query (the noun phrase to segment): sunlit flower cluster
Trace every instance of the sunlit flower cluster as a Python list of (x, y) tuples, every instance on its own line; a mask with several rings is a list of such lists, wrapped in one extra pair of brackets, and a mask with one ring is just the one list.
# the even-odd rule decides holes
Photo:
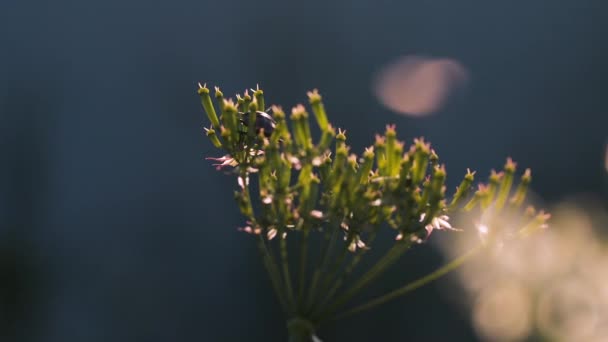
[[(235, 193), (236, 203), (248, 222), (241, 230), (257, 237), (260, 251), (274, 289), (288, 317), (296, 317), (317, 325), (333, 316), (355, 296), (391, 266), (412, 246), (426, 241), (434, 230), (460, 231), (449, 222), (453, 212), (466, 211), (516, 212), (522, 204), (531, 178), (529, 169), (525, 171), (517, 188), (512, 190), (516, 169), (515, 163), (508, 159), (503, 171), (492, 173), (487, 184), (481, 184), (477, 191), (471, 191), (475, 173), (468, 170), (454, 193), (446, 195), (446, 169), (429, 143), (422, 138), (414, 139), (411, 145), (398, 140), (395, 125), (387, 125), (383, 135), (376, 135), (374, 143), (360, 155), (353, 153), (347, 142), (346, 131), (334, 128), (329, 122), (319, 93), (315, 90), (308, 93), (308, 101), (317, 127), (311, 127), (308, 110), (302, 105), (293, 106), (289, 118), (279, 106), (271, 106), (271, 115), (262, 111), (265, 107), (264, 92), (257, 87), (252, 94), (236, 95), (237, 102), (224, 98), (219, 88), (215, 88), (215, 106), (207, 86), (200, 85), (198, 92), (211, 125), (206, 132), (213, 145), (222, 150), (222, 157), (210, 158), (218, 169), (231, 170), (237, 179), (238, 189)], [(373, 246), (376, 236), (387, 229), (394, 238), (394, 246), (374, 265), (358, 279), (350, 279), (352, 271)], [(520, 232), (531, 232), (544, 225), (548, 217), (541, 214), (524, 218), (523, 211)], [(299, 241), (298, 277), (291, 277), (289, 256), (295, 251), (288, 248), (287, 238)], [(307, 267), (309, 243), (321, 243), (317, 265), (311, 274)], [(278, 239), (280, 265), (273, 253), (273, 245)]]

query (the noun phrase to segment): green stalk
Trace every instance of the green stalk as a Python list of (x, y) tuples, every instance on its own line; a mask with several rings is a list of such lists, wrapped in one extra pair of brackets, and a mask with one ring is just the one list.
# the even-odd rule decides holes
[(462, 265), (482, 249), (483, 245), (479, 245), (464, 254), (429, 274), (409, 283), (402, 287), (354, 308), (336, 316), (332, 319), (340, 319), (372, 308), (385, 303), (391, 300), (404, 295), (429, 283), (437, 279)]
[[(339, 228), (335, 226), (335, 229), (332, 229), (331, 235), (326, 231), (324, 242), (321, 249), (319, 261), (313, 275), (313, 278), (310, 290), (308, 294), (306, 309), (308, 311), (313, 307), (317, 289), (323, 267), (325, 266), (328, 254), (330, 249), (330, 245), (335, 241)], [(329, 227), (333, 227), (334, 225), (330, 223)]]
[(291, 342), (312, 342), (314, 334), (314, 325), (306, 319), (296, 317), (291, 319), (287, 322), (288, 336), (289, 336), (288, 341)]
[(305, 297), (306, 273), (307, 262), (308, 248), (308, 241), (310, 229), (306, 229), (303, 234), (300, 244), (300, 254), (299, 277), (299, 281), (297, 301), (297, 311), (303, 311), (303, 306)]
[(398, 243), (393, 246), (378, 263), (377, 263), (357, 281), (355, 283), (352, 287), (347, 290), (335, 300), (329, 306), (321, 315), (318, 321), (322, 321), (346, 303), (362, 290), (372, 281), (380, 275), (400, 257), (411, 245), (410, 243)]
[(279, 236), (280, 242), (281, 263), (282, 265), (284, 280), (286, 288), (288, 305), (291, 312), (295, 311), (294, 293), (293, 290), (289, 268), (289, 264), (287, 246), (286, 238)]
[[(276, 262), (264, 240), (262, 234), (258, 234), (258, 248), (264, 260), (264, 264), (271, 280), (272, 285), (283, 309), (287, 313), (289, 313), (289, 307), (285, 297), (282, 291), (282, 286), (280, 278), (280, 273)], [(255, 217), (251, 203), (249, 192), (249, 186), (246, 184), (243, 188), (243, 195), (245, 199), (245, 205), (253, 226), (256, 227)], [(244, 180), (247, 176), (247, 173), (245, 169), (241, 169), (240, 175)]]
[[(326, 294), (324, 298), (313, 312), (312, 317), (314, 317), (321, 313), (325, 306), (328, 301), (332, 299), (335, 294), (340, 288), (343, 283), (348, 277), (356, 267), (362, 258), (363, 254), (367, 253), (367, 250), (362, 250), (356, 255), (352, 258), (350, 263), (344, 270), (340, 275), (336, 274), (337, 281), (333, 285), (329, 290), (325, 292)], [(377, 235), (378, 229), (375, 229), (371, 234), (368, 240), (367, 244), (371, 246)], [(330, 281), (327, 285), (331, 284)]]
[(259, 251), (263, 258), (264, 265), (271, 281), (273, 288), (283, 310), (287, 315), (289, 312), (285, 296), (281, 290), (282, 286), (279, 273), (277, 265), (269, 251), (263, 238), (262, 235), (258, 235), (258, 247)]

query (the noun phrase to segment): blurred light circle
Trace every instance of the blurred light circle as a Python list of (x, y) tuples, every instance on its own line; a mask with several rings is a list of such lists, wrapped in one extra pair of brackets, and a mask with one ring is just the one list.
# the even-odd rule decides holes
[(386, 66), (377, 74), (374, 86), (374, 92), (381, 103), (392, 110), (405, 115), (418, 116), (428, 115), (439, 110), (454, 91), (463, 87), (468, 79), (468, 73), (465, 67), (455, 60), (447, 58), (433, 58), (417, 56), (405, 56)]
[(541, 332), (550, 338), (555, 340), (572, 341), (582, 341), (594, 335), (598, 320), (598, 314), (597, 295), (588, 284), (576, 278), (572, 278), (566, 280), (558, 281), (541, 293), (538, 304), (537, 315), (537, 323)]
[(507, 341), (520, 340), (525, 338), (529, 335), (532, 328), (532, 310), (531, 297), (528, 290), (520, 283), (511, 281), (511, 282), (506, 281), (493, 284), (483, 289), (479, 295), (473, 308), (473, 319), (476, 331), (484, 340), (493, 341)]

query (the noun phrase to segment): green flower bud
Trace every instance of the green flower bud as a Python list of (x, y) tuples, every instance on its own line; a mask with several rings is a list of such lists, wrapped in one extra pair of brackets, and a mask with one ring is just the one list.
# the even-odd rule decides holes
[(429, 163), (431, 167), (432, 168), (433, 168), (437, 165), (439, 158), (434, 149), (431, 149), (431, 152), (429, 158)]
[(290, 183), (291, 177), (291, 168), (292, 170), (291, 164), (288, 160), (280, 159), (280, 165), (277, 172), (278, 182), (277, 192), (282, 194), (286, 193)]
[(256, 101), (258, 105), (259, 110), (264, 111), (265, 111), (264, 92), (260, 89), (258, 84), (256, 87), (256, 90), (253, 90), (253, 93)]
[(483, 209), (488, 208), (492, 203), (494, 199), (499, 185), (503, 177), (503, 172), (498, 173), (493, 169), (489, 178), (489, 183), (487, 188), (487, 192), (483, 199), (481, 203)]
[(415, 146), (414, 161), (412, 179), (413, 183), (416, 184), (422, 181), (426, 173), (430, 155), (430, 144), (424, 142), (424, 137), (419, 139), (415, 139)]
[(237, 108), (232, 100), (224, 100), (224, 109), (222, 113), (222, 122), (224, 126), (230, 132), (229, 141), (234, 143), (239, 141), (239, 136), (237, 112)]
[[(355, 154), (351, 154), (348, 158), (347, 161), (345, 177), (345, 181), (348, 185), (348, 191), (353, 193), (355, 187), (359, 185), (359, 177), (357, 173), (359, 166), (357, 162), (357, 157)], [(355, 198), (349, 198), (350, 200)]]
[(524, 173), (521, 178), (520, 184), (518, 186), (514, 196), (510, 199), (511, 204), (517, 207), (521, 206), (526, 196), (527, 191), (528, 187), (532, 180), (531, 173), (531, 169), (526, 169)]
[(397, 143), (396, 136), (395, 125), (387, 125), (385, 133), (386, 145), (386, 175), (390, 177), (397, 175), (400, 161), (400, 153), (396, 155), (395, 151)]
[(335, 138), (336, 138), (336, 149), (341, 148), (339, 147), (345, 146), (346, 138), (346, 131), (339, 128), (338, 129), (338, 133)]
[(376, 160), (377, 168), (380, 176), (387, 176), (387, 168), (388, 162), (387, 164), (386, 147), (386, 140), (384, 136), (376, 135), (375, 138), (375, 144), (374, 144)]
[(400, 162), (400, 168), (399, 177), (400, 179), (399, 184), (399, 188), (405, 190), (406, 187), (410, 187), (408, 185), (409, 174), (410, 175), (413, 163), (412, 159), (409, 154), (404, 154)]
[(319, 171), (320, 177), (323, 182), (323, 186), (325, 187), (329, 187), (329, 185), (331, 178), (332, 160), (329, 155), (330, 154), (325, 154), (322, 159), (321, 165), (319, 167)]
[(212, 125), (215, 129), (219, 129), (220, 124), (209, 94), (209, 90), (206, 86), (199, 83), (198, 93), (201, 99), (201, 103)]
[(299, 174), (297, 185), (299, 190), (299, 204), (298, 211), (302, 214), (308, 213), (311, 209), (307, 209), (310, 203), (307, 203), (309, 199), (310, 193), (310, 187), (313, 174), (312, 173), (312, 164), (306, 163), (302, 168)]
[(504, 167), (504, 176), (500, 185), (496, 202), (496, 207), (499, 211), (503, 207), (506, 201), (511, 190), (512, 185), (515, 171), (516, 171), (516, 163), (513, 162), (511, 158), (508, 158), (506, 163)]
[(220, 109), (220, 112), (223, 112), (224, 108), (224, 99), (223, 94), (220, 89), (219, 87), (215, 87), (215, 94), (216, 102), (218, 105)]
[(297, 145), (303, 148), (308, 151), (308, 150), (312, 149), (312, 142), (309, 124), (308, 119), (308, 115), (305, 109), (302, 105), (298, 105), (292, 109), (291, 119), (293, 123), (295, 141)]
[(308, 193), (306, 200), (302, 202), (302, 198), (300, 198), (301, 204), (303, 203), (301, 214), (307, 218), (311, 211), (315, 209), (315, 205), (317, 201), (320, 179), (313, 174), (312, 173), (310, 180), (309, 188)]
[(456, 192), (449, 206), (450, 211), (451, 210), (455, 209), (464, 198), (466, 198), (474, 179), (475, 171), (471, 173), (470, 169), (467, 169), (467, 173), (464, 178), (460, 184), (457, 188)]
[(322, 102), (322, 98), (317, 89), (315, 89), (312, 91), (307, 93), (311, 106), (317, 122), (322, 132), (328, 130), (329, 123), (326, 114), (324, 106)]
[(435, 166), (434, 171), (432, 179), (432, 193), (437, 195), (438, 194), (440, 195), (442, 189), (445, 183), (445, 182), (447, 175), (445, 168), (445, 164), (441, 166)]
[(212, 128), (204, 128), (207, 136), (215, 147), (217, 148), (221, 148), (223, 146), (222, 145), (214, 129)]
[(280, 106), (273, 106), (272, 109), (273, 116), (276, 122), (276, 126), (274, 131), (272, 134), (270, 139), (272, 143), (278, 143), (280, 139), (283, 139), (291, 141), (291, 136), (287, 127), (285, 120), (285, 114)]
[(244, 103), (244, 108), (243, 112), (247, 112), (249, 110), (249, 106), (252, 102), (252, 98), (249, 94), (248, 90), (245, 90), (243, 97)]
[(430, 198), (431, 198), (432, 189), (430, 176), (429, 177), (428, 175), (422, 183), (422, 194), (418, 199), (418, 207), (423, 209), (422, 212), (425, 212), (424, 208), (426, 208)]
[(256, 102), (252, 102), (248, 104), (249, 109), (248, 118), (247, 132), (250, 139), (254, 138), (256, 134), (256, 128), (255, 130), (256, 122), (256, 116), (257, 106)]
[(442, 201), (445, 195), (445, 182), (447, 174), (446, 173), (445, 166), (435, 166), (430, 186), (430, 193), (428, 201), (428, 209), (426, 210), (425, 221), (424, 227), (425, 225), (431, 222), (432, 218), (435, 217), (439, 210), (445, 207), (445, 205)]
[(547, 222), (551, 216), (549, 213), (545, 213), (544, 211), (540, 211), (528, 224), (518, 231), (518, 237), (526, 237), (534, 233), (540, 229), (543, 229), (547, 227)]
[(369, 176), (373, 166), (374, 160), (375, 155), (373, 146), (369, 146), (371, 147), (366, 148), (363, 154), (363, 160), (358, 172), (358, 184), (365, 184), (368, 182)]
[(480, 201), (487, 196), (487, 187), (483, 184), (478, 184), (478, 189), (475, 193), (473, 198), (464, 206), (464, 210), (466, 211), (470, 211), (475, 208)]
[(333, 163), (332, 168), (332, 172), (330, 176), (330, 183), (332, 187), (332, 193), (337, 194), (341, 187), (344, 176), (349, 147), (345, 146), (340, 146), (336, 151), (336, 157)]
[(247, 109), (245, 107), (245, 101), (244, 99), (240, 94), (236, 94), (237, 101), (237, 105), (238, 111), (243, 113), (247, 112)]

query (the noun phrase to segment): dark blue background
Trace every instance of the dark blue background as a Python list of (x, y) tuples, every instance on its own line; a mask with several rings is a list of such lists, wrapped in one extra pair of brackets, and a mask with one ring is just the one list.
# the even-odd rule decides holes
[[(484, 1), (254, 1), (62, 0), (54, 1), (2, 0), (0, 8), (0, 305), (2, 335), (9, 341), (285, 341), (284, 323), (251, 240), (234, 229), (243, 223), (232, 200), (233, 180), (215, 171), (203, 157), (218, 154), (202, 134), (205, 119), (195, 92), (197, 80), (221, 86), (227, 95), (261, 83), (269, 102), (289, 107), (305, 100), (305, 91), (317, 87), (323, 93), (332, 122), (347, 129), (354, 149), (360, 152), (387, 123), (396, 123), (402, 140), (423, 135), (432, 141), (454, 181), (468, 167), (483, 171), (502, 166), (507, 155), (534, 171), (534, 190), (549, 203), (579, 191), (607, 197), (603, 153), (607, 142), (608, 4), (602, 0)], [(434, 284), (394, 303), (325, 328), (319, 334), (327, 341), (475, 340), (466, 312), (451, 306)], [(471, 79), (465, 92), (432, 118), (407, 118), (387, 111), (372, 97), (371, 86), (374, 73), (397, 57), (411, 54), (456, 58), (469, 70)], [(440, 256), (428, 246), (420, 248), (393, 273), (393, 284), (418, 275), (440, 262)]]

